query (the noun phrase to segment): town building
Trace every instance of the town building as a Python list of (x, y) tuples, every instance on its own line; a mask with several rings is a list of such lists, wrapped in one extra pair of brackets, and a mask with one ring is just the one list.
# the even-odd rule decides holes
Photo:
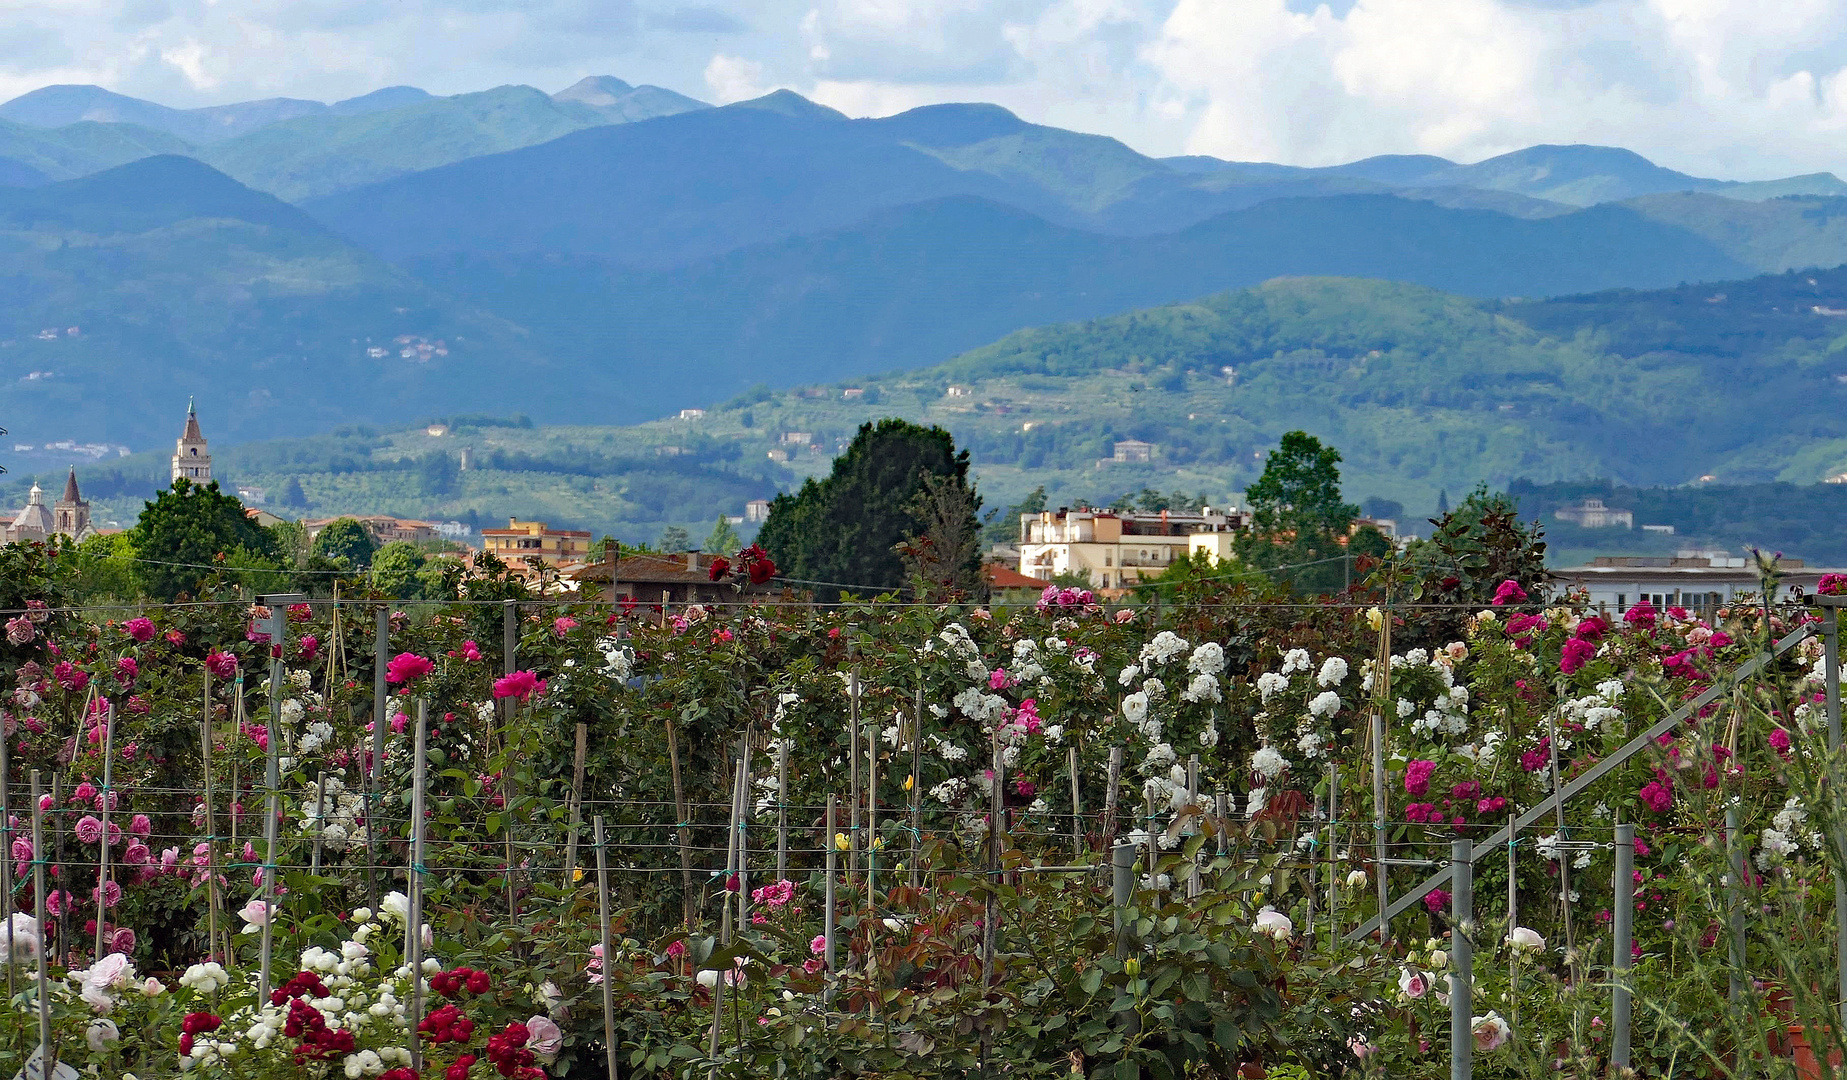
[(484, 551), (495, 556), (517, 571), (524, 572), (530, 565), (526, 560), (535, 560), (546, 566), (556, 568), (566, 563), (583, 561), (588, 556), (592, 533), (582, 530), (553, 529), (545, 523), (510, 518), (507, 528), (485, 528), (481, 530)]
[(43, 542), (50, 537), (55, 527), (50, 509), (44, 503), (42, 489), (35, 482), (29, 490), (27, 505), (15, 515), (5, 529), (5, 541), (9, 543)]
[[(1593, 607), (1616, 615), (1645, 600), (1658, 610), (1680, 606), (1704, 615), (1744, 594), (1759, 595), (1763, 585), (1752, 560), (1723, 551), (1686, 549), (1669, 556), (1599, 556), (1589, 564), (1552, 571), (1556, 585), (1562, 589), (1582, 590)], [(1806, 566), (1803, 560), (1784, 558), (1779, 565), (1782, 571), (1777, 599), (1787, 599), (1798, 593), (1813, 593), (1821, 576), (1847, 570)]]
[(93, 533), (90, 504), (81, 495), (73, 466), (68, 473), (63, 495), (52, 507), (53, 532), (76, 540), (82, 540)]
[(0, 522), (0, 542), (9, 543), (43, 542), (57, 535), (73, 540), (83, 540), (95, 533), (91, 518), (90, 503), (82, 498), (73, 467), (68, 474), (62, 497), (49, 507), (44, 503), (43, 490), (36, 482), (29, 489), (27, 506)]
[(385, 515), (342, 515), (335, 517), (303, 520), (303, 524), (310, 540), (318, 536), (321, 531), (333, 522), (344, 518), (356, 521), (364, 528), (378, 545), (402, 540), (415, 542), (435, 540), (440, 536), (437, 526), (429, 522), (411, 519), (401, 519)]
[(1154, 444), (1139, 440), (1130, 439), (1115, 442), (1113, 446), (1113, 455), (1110, 460), (1114, 463), (1130, 463), (1143, 464), (1150, 463), (1155, 449)]
[(1560, 508), (1553, 513), (1558, 520), (1576, 524), (1584, 528), (1621, 528), (1630, 529), (1634, 527), (1633, 512), (1626, 509), (1609, 508), (1600, 498), (1588, 497), (1579, 503)]
[(625, 554), (615, 561), (613, 598), (609, 590), (611, 562), (607, 555), (578, 565), (562, 567), (563, 576), (578, 584), (580, 593), (652, 606), (754, 602), (781, 593), (779, 585), (748, 586), (740, 592), (728, 581), (711, 581), (712, 562), (720, 556), (691, 551), (680, 553)]
[(211, 461), (207, 440), (202, 434), (193, 403), (190, 399), (183, 435), (176, 442), (176, 451), (171, 460), (171, 479), (176, 481), (183, 478), (196, 485), (207, 485), (213, 480)]
[(761, 523), (768, 519), (770, 511), (770, 500), (756, 499), (747, 501), (744, 515), (745, 521), (753, 523)]
[(1092, 589), (1122, 588), (1162, 573), (1178, 559), (1185, 559), (1197, 547), (1213, 552), (1215, 558), (1230, 558), (1230, 537), (1251, 525), (1249, 512), (1206, 508), (1198, 512), (1121, 512), (1083, 508), (1021, 514), (1020, 573), (1046, 583), (1061, 574), (1080, 573), (1088, 576)]

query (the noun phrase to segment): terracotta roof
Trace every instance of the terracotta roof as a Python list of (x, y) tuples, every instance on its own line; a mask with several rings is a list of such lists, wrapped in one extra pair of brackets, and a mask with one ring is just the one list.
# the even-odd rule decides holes
[(1023, 574), (999, 562), (987, 562), (982, 565), (984, 579), (990, 588), (1005, 589), (1021, 588), (1042, 589), (1046, 586), (1047, 582)]

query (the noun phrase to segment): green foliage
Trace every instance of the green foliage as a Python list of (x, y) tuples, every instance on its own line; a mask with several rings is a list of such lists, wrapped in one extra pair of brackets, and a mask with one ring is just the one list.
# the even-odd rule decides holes
[(219, 565), (233, 568), (261, 566), (277, 557), (274, 538), (246, 515), (243, 505), (235, 497), (221, 492), (215, 482), (199, 487), (182, 478), (145, 505), (135, 527), (127, 534), (140, 561), (136, 572), (145, 594), (167, 601), (198, 590), (200, 584)]
[(304, 509), (309, 505), (298, 476), (290, 476), (280, 498), (280, 505), (295, 509)]
[(404, 600), (436, 599), (444, 596), (443, 566), (429, 559), (418, 545), (409, 541), (394, 541), (381, 546), (371, 560), (372, 584), (379, 590), (395, 598)]
[(1460, 637), (1470, 611), (1489, 606), (1502, 582), (1512, 580), (1528, 593), (1527, 606), (1542, 606), (1549, 591), (1544, 530), (1537, 522), (1522, 521), (1515, 501), (1506, 493), (1490, 491), (1485, 485), (1477, 487), (1457, 506), (1437, 521), (1431, 537), (1408, 544), (1400, 565), (1382, 572), (1385, 577), (1408, 576), (1410, 600), (1443, 606), (1416, 623), (1416, 632), (1431, 644)]
[(656, 547), (660, 552), (673, 553), (681, 552), (692, 549), (691, 535), (684, 529), (675, 525), (670, 525), (663, 529), (657, 538)]
[(59, 559), (59, 574), (68, 582), (72, 596), (82, 602), (133, 602), (141, 597), (141, 585), (137, 575), (136, 552), (128, 533), (97, 534), (65, 548)]
[(720, 513), (704, 543), (701, 550), (710, 554), (731, 555), (743, 546), (738, 535), (724, 514)]
[(1241, 561), (1253, 568), (1275, 569), (1277, 578), (1300, 592), (1334, 592), (1348, 580), (1343, 566), (1335, 564), (1347, 557), (1346, 538), (1358, 508), (1340, 500), (1339, 452), (1302, 431), (1285, 433), (1277, 450), (1270, 454), (1262, 477), (1247, 489), (1246, 498), (1253, 515), (1253, 528), (1239, 537), (1235, 548)]
[(311, 549), (312, 554), (343, 562), (346, 566), (357, 569), (370, 566), (376, 547), (375, 541), (361, 523), (351, 518), (339, 518), (324, 526), (315, 538)]
[(924, 488), (925, 474), (941, 476), (967, 487), (968, 452), (956, 450), (951, 434), (939, 427), (926, 428), (897, 418), (862, 425), (853, 441), (824, 480), (808, 480), (798, 493), (778, 495), (757, 539), (787, 576), (851, 589), (880, 590), (898, 588), (904, 581), (904, 566), (895, 548), (915, 527), (909, 506)]

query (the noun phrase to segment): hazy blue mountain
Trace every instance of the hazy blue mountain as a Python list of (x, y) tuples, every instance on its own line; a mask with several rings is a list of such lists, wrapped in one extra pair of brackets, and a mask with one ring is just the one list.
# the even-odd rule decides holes
[(15, 187), (32, 187), (51, 182), (50, 177), (40, 170), (25, 162), (12, 157), (0, 157), (0, 186)]
[(529, 86), (505, 86), (488, 91), (424, 100), (399, 107), (353, 115), (318, 114), (285, 121), (200, 149), (199, 158), (250, 186), (295, 201), (332, 194), (401, 175), (544, 142), (572, 132), (613, 122), (605, 112), (578, 101), (557, 99)]
[[(1615, 285), (1663, 286), (1682, 280), (1735, 278), (1753, 271), (1702, 239), (1623, 207), (1601, 207), (1537, 221), (1380, 195), (1278, 200), (1220, 216), (1168, 236), (1125, 238), (1072, 229), (987, 200), (959, 197), (882, 210), (854, 226), (751, 247), (660, 273), (626, 270), (588, 256), (433, 256), (408, 264), (430, 286), (495, 312), (531, 330), (536, 344), (560, 357), (637, 374), (622, 398), (623, 415), (651, 415), (683, 401), (691, 384), (719, 398), (757, 383), (825, 382), (922, 366), (1024, 327), (1102, 316), (1292, 275), (1385, 276), (1482, 297), (1586, 292)], [(638, 373), (668, 368), (677, 374), (670, 381), (641, 378)]]
[(1694, 191), (1718, 193), (1734, 199), (1759, 200), (1788, 195), (1847, 195), (1847, 183), (1826, 172), (1764, 181), (1730, 181), (1701, 178), (1662, 167), (1627, 149), (1587, 145), (1539, 145), (1467, 165), (1428, 155), (1385, 155), (1339, 165), (1309, 168), (1253, 162), (1234, 162), (1199, 156), (1161, 159), (1174, 171), (1188, 175), (1216, 176), (1230, 174), (1274, 180), (1334, 175), (1372, 181), (1395, 189), (1465, 188), (1521, 195), (1558, 204), (1585, 206), (1655, 194)]
[[(190, 158), (163, 155), (83, 178), (30, 189), (0, 189), (0, 354), (0, 376), (7, 388), (5, 425), (28, 443), (101, 438), (143, 446), (171, 436), (185, 396), (197, 394), (214, 437), (253, 438), (274, 431), (312, 431), (395, 410), (421, 411), (430, 400), (473, 401), (511, 365), (546, 382), (547, 360), (529, 352), (516, 330), (440, 295), (335, 236), (287, 203), (244, 187)], [(441, 341), (447, 356), (419, 353), (415, 345)]]
[(409, 86), (393, 86), (379, 89), (366, 94), (336, 102), (329, 106), (329, 112), (339, 115), (358, 115), (411, 105), (432, 99), (432, 95), (421, 89)]
[(631, 122), (700, 109), (709, 108), (708, 104), (663, 88), (649, 85), (633, 86), (613, 76), (590, 76), (551, 96), (554, 100), (575, 102), (594, 108), (614, 122)]
[(0, 118), (39, 127), (59, 128), (82, 121), (132, 124), (173, 135), (194, 143), (210, 143), (290, 119), (333, 112), (348, 116), (402, 105), (429, 95), (412, 87), (391, 87), (329, 106), (321, 102), (287, 98), (276, 98), (191, 109), (178, 109), (112, 92), (98, 86), (65, 84), (41, 88), (0, 104)]
[(956, 168), (883, 133), (875, 122), (849, 121), (818, 109), (786, 112), (786, 99), (704, 110), (623, 125), (602, 126), (508, 153), (479, 157), (302, 204), (342, 234), (393, 260), (448, 253), (589, 255), (643, 268), (674, 265), (760, 242), (850, 225), (876, 210), (952, 195), (974, 194), (1048, 214), (1061, 209), (1051, 196), (988, 174)]
[(190, 153), (190, 144), (167, 133), (128, 124), (85, 121), (50, 130), (0, 119), (0, 157), (8, 158), (53, 180), (69, 179), (157, 154)]

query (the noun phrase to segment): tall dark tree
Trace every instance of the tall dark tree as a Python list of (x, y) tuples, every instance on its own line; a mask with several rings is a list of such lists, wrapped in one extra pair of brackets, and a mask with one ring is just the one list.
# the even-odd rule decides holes
[(248, 555), (253, 562), (275, 559), (275, 541), (267, 530), (250, 518), (239, 500), (220, 491), (215, 481), (201, 487), (182, 477), (147, 503), (129, 537), (139, 560), (137, 573), (148, 595), (168, 601), (183, 593), (195, 592), (216, 565), (245, 565), (238, 555)]
[(1275, 576), (1298, 592), (1323, 593), (1339, 590), (1345, 581), (1346, 539), (1359, 508), (1341, 501), (1339, 468), (1340, 453), (1302, 431), (1285, 433), (1277, 450), (1270, 454), (1262, 477), (1246, 490), (1246, 500), (1254, 516), (1252, 531), (1239, 539), (1237, 554), (1252, 567), (1274, 570)]
[(906, 567), (895, 546), (918, 532), (911, 508), (924, 486), (925, 475), (940, 476), (968, 488), (968, 453), (956, 449), (951, 434), (939, 427), (923, 427), (897, 418), (864, 424), (825, 480), (808, 479), (798, 493), (779, 495), (757, 538), (788, 577), (845, 585), (862, 591), (900, 588), (906, 581)]
[(311, 550), (312, 554), (336, 560), (344, 560), (346, 566), (357, 569), (369, 566), (376, 551), (375, 541), (360, 522), (351, 518), (339, 518), (323, 527), (315, 539)]
[(308, 505), (305, 493), (298, 477), (291, 476), (286, 483), (281, 498), (281, 505), (291, 508), (304, 508)]
[(958, 600), (974, 594), (981, 585), (981, 536), (977, 519), (981, 498), (960, 477), (922, 473), (920, 490), (907, 506), (915, 530), (897, 545), (898, 553), (922, 597), (942, 602)]

